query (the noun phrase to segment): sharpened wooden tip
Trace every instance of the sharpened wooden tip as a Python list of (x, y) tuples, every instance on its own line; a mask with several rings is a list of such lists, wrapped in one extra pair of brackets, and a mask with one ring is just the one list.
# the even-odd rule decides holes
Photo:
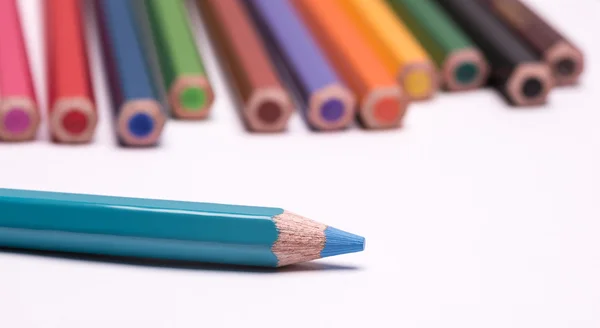
[(365, 238), (334, 228), (293, 213), (287, 211), (273, 218), (278, 232), (278, 240), (273, 244), (272, 251), (276, 256), (278, 260), (278, 267), (304, 262), (326, 257), (350, 253), (364, 251)]

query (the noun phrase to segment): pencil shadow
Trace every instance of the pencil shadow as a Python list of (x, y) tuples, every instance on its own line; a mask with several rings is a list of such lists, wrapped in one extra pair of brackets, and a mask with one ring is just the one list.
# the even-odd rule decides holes
[(182, 270), (203, 271), (232, 272), (258, 274), (262, 274), (310, 272), (337, 271), (354, 271), (361, 270), (361, 267), (342, 265), (330, 264), (322, 262), (310, 262), (278, 268), (268, 268), (249, 266), (238, 266), (222, 264), (212, 264), (173, 260), (144, 259), (131, 257), (124, 257), (84, 254), (79, 254), (63, 252), (32, 250), (27, 250), (3, 247), (0, 247), (0, 252), (36, 257), (52, 258), (71, 261), (90, 262), (94, 263), (140, 267)]

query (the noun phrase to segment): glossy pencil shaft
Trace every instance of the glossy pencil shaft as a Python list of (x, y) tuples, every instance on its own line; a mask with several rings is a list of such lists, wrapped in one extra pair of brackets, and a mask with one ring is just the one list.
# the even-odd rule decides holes
[(353, 119), (354, 103), (351, 95), (343, 86), (334, 70), (298, 16), (296, 11), (287, 0), (276, 1), (266, 0), (247, 0), (249, 7), (255, 15), (257, 22), (273, 51), (281, 61), (282, 69), (289, 78), (289, 83), (296, 95), (304, 110), (305, 116), (312, 127), (320, 129), (338, 129), (346, 127)]
[(359, 29), (368, 39), (371, 45), (382, 59), (391, 73), (396, 75), (403, 88), (413, 100), (423, 100), (432, 97), (438, 89), (438, 82), (436, 69), (425, 51), (407, 28), (396, 16), (385, 0), (344, 0), (337, 3), (352, 17)]
[(201, 56), (197, 48), (183, 1), (148, 0), (146, 5), (152, 28), (155, 43), (158, 51), (158, 55), (165, 88), (168, 90), (170, 103), (174, 113), (178, 118), (201, 119), (207, 117), (213, 101), (213, 92), (208, 79)]
[(36, 133), (39, 123), (39, 112), (30, 69), (18, 8), (16, 0), (0, 0), (0, 139), (7, 141), (19, 141), (33, 139)]
[(465, 90), (479, 88), (487, 79), (487, 64), (484, 57), (467, 35), (459, 27), (444, 11), (438, 4), (431, 0), (388, 0), (395, 13), (399, 16), (428, 52), (430, 56), (436, 63), (442, 74), (442, 80), (447, 90)]
[(408, 101), (396, 81), (394, 74), (388, 71), (382, 61), (369, 45), (366, 39), (352, 22), (349, 16), (344, 13), (337, 0), (326, 1), (300, 0), (293, 0), (294, 4), (311, 30), (313, 34), (327, 54), (339, 73), (357, 96), (359, 107), (359, 116), (364, 125), (369, 128), (386, 128), (398, 126), (404, 114)]
[(506, 95), (516, 105), (540, 104), (544, 102), (552, 84), (550, 73), (547, 67), (540, 62), (535, 54), (524, 44), (513, 35), (502, 23), (475, 0), (437, 0), (462, 28), (466, 30), (479, 47), (485, 54), (491, 67), (491, 76), (493, 85)]
[(275, 132), (284, 130), (292, 112), (292, 106), (285, 90), (282, 86), (263, 42), (258, 34), (244, 5), (238, 0), (199, 0), (198, 4), (222, 56), (224, 62), (229, 70), (232, 83), (240, 96), (243, 108), (242, 115), (246, 123), (251, 130), (262, 132)]
[[(346, 249), (345, 253), (362, 250), (364, 239), (354, 236), (289, 213), (277, 208), (256, 207), (129, 198), (4, 189), (0, 189), (0, 246), (106, 255), (193, 261), (273, 267), (342, 253), (334, 245), (337, 237), (345, 237), (346, 245), (355, 237), (355, 245)], [(317, 250), (308, 257), (296, 254), (298, 250), (302, 252)], [(294, 237), (294, 231), (298, 231), (302, 234)]]
[(116, 121), (117, 134), (122, 143), (129, 146), (146, 146), (155, 144), (160, 136), (165, 120), (165, 114), (159, 99), (149, 66), (149, 61), (144, 50), (140, 32), (136, 27), (133, 3), (129, 0), (96, 0), (96, 8), (98, 27), (101, 36), (105, 67), (108, 72), (109, 81)]
[(583, 53), (546, 21), (523, 2), (519, 0), (477, 0), (481, 3), (487, 6), (501, 20), (523, 38), (527, 43), (536, 53), (540, 57), (548, 63), (553, 72), (554, 78), (559, 85), (575, 84), (583, 71), (584, 63)]
[(56, 141), (63, 142), (89, 142), (93, 136), (96, 125), (97, 117), (89, 70), (84, 28), (82, 16), (82, 3), (78, 0), (45, 0), (45, 4), (47, 67), (48, 67), (47, 78), (49, 105), (50, 130)]

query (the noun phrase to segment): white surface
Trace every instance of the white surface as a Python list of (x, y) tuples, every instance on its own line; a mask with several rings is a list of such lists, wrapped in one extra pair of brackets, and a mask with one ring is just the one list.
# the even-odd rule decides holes
[[(44, 140), (29, 144), (0, 145), (0, 186), (5, 187), (275, 206), (284, 207), (349, 231), (366, 235), (368, 248), (362, 253), (318, 261), (300, 270), (271, 273), (152, 267), (84, 261), (0, 252), (0, 327), (38, 328), (173, 327), (328, 327), (597, 328), (600, 324), (600, 108), (598, 104), (600, 47), (598, 41), (600, 2), (593, 0), (537, 0), (532, 2), (584, 49), (588, 59), (587, 72), (580, 87), (553, 91), (550, 104), (540, 109), (512, 110), (491, 90), (459, 95), (441, 95), (433, 102), (411, 106), (404, 130), (378, 133), (355, 130), (328, 135), (309, 132), (296, 114), (285, 136), (255, 136), (244, 132), (211, 51), (206, 59), (218, 98), (211, 121), (200, 123), (169, 122), (162, 147), (154, 150), (122, 150), (116, 145), (111, 131), (105, 88), (97, 51), (92, 56), (102, 118), (94, 144), (80, 147), (50, 145), (43, 129)], [(38, 0), (21, 0), (38, 88), (42, 92), (44, 75)]]

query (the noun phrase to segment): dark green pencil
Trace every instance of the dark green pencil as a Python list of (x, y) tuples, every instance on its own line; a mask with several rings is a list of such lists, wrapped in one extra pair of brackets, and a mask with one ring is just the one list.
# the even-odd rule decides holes
[(213, 91), (206, 73), (201, 56), (197, 48), (184, 5), (184, 1), (162, 0), (147, 0), (146, 6), (157, 51), (165, 87), (168, 93), (169, 102), (175, 116), (179, 118), (190, 119), (202, 119), (208, 116), (214, 98)]
[(439, 68), (444, 86), (449, 91), (469, 90), (479, 88), (486, 82), (489, 71), (487, 61), (481, 52), (462, 30), (444, 11), (438, 4), (428, 0), (387, 0), (394, 11), (415, 35)]

